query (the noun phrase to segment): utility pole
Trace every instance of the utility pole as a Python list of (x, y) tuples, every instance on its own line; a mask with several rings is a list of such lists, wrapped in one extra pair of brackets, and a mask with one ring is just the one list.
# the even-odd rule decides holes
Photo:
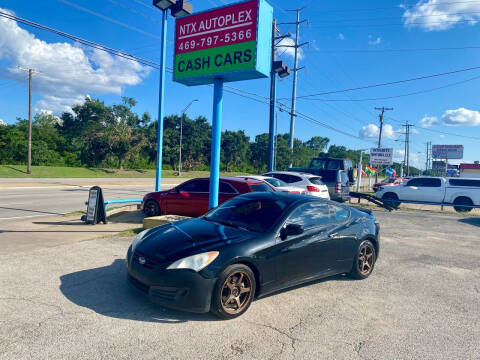
[(270, 88), (269, 127), (269, 153), (268, 170), (269, 172), (274, 171), (275, 163), (275, 140), (274, 136), (275, 126), (275, 119), (276, 91), (276, 77), (277, 75), (282, 78), (288, 76), (290, 73), (290, 69), (285, 65), (283, 61), (276, 61), (276, 48), (277, 46), (276, 41), (292, 36), (289, 34), (276, 36), (279, 31), (276, 25), (276, 19), (274, 19), (272, 26), (272, 40), (271, 51), (272, 63), (270, 75), (270, 81), (271, 79)]
[[(383, 107), (381, 108), (375, 107), (375, 110), (378, 110), (382, 112), (379, 115), (380, 126), (378, 143), (378, 147), (380, 150), (381, 146), (381, 141), (383, 129), (384, 116), (384, 112), (387, 111), (393, 110), (393, 108), (389, 108)], [(379, 165), (377, 171), (375, 174), (375, 182), (378, 182), (378, 174), (380, 167)]]
[(296, 25), (295, 45), (280, 45), (279, 47), (294, 47), (294, 65), (293, 72), (294, 72), (291, 107), (291, 114), (289, 144), (291, 151), (293, 151), (294, 141), (294, 131), (296, 112), (296, 96), (298, 73), (297, 75), (298, 70), (304, 69), (303, 67), (299, 68), (298, 65), (298, 49), (305, 45), (309, 43), (307, 42), (301, 44), (299, 43), (300, 35), (300, 24), (308, 20), (300, 20), (300, 13), (305, 7), (301, 8), (297, 8), (296, 10), (288, 10), (291, 11), (296, 11), (297, 15), (296, 22), (292, 23), (281, 23), (284, 24), (292, 24)]
[(406, 137), (406, 141), (405, 146), (406, 152), (405, 150), (406, 158), (406, 164), (407, 176), (409, 176), (409, 159), (410, 141), (410, 127), (411, 127), (415, 126), (411, 124), (407, 121), (405, 125), (403, 125), (406, 129), (406, 133), (405, 131)]
[(27, 163), (27, 174), (31, 174), (31, 164), (32, 156), (31, 152), (32, 146), (32, 114), (31, 110), (32, 90), (32, 78), (34, 74), (40, 73), (30, 68), (26, 68), (18, 67), (18, 69), (23, 71), (28, 72), (29, 78), (29, 98), (28, 113), (29, 123), (28, 130)]
[(426, 144), (427, 149), (426, 147), (426, 174), (428, 173), (429, 167), (430, 157), (429, 159), (430, 155), (430, 144), (432, 143), (428, 142)]

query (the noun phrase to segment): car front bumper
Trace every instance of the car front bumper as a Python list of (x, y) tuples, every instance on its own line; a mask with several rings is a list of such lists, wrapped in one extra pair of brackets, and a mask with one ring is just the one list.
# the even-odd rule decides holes
[[(132, 262), (127, 262), (127, 275), (129, 282), (142, 292), (148, 296), (151, 301), (162, 306), (191, 312), (204, 313), (210, 311), (211, 299), (212, 294), (217, 278), (205, 278), (200, 274), (192, 270), (185, 269), (167, 270), (157, 270), (145, 267), (136, 262), (132, 258)], [(131, 258), (128, 255), (127, 259)]]

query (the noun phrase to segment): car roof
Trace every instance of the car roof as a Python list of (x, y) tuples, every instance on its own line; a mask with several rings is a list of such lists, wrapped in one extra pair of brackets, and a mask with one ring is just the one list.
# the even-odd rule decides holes
[(303, 176), (307, 175), (307, 173), (291, 171), (270, 171), (272, 172), (267, 172), (264, 174), (283, 174), (292, 175)]

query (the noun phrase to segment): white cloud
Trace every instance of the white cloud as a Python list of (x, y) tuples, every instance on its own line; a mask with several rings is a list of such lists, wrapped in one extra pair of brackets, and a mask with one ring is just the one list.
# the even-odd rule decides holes
[(445, 139), (445, 135), (441, 134), (438, 136), (443, 139), (444, 137)]
[(441, 0), (420, 0), (410, 9), (403, 7), (405, 10), (403, 17), (404, 24), (409, 27), (420, 27), (427, 31), (436, 31), (449, 29), (459, 22), (465, 22), (472, 25), (480, 21), (480, 2), (470, 1), (453, 1), (453, 2)]
[(413, 134), (419, 134), (420, 133), (417, 129), (413, 127), (412, 129), (411, 127), (410, 133)]
[[(369, 125), (362, 126), (362, 127), (359, 132), (360, 137), (365, 138), (378, 138), (380, 130), (378, 126), (374, 124), (367, 124)], [(393, 128), (391, 125), (387, 124), (383, 126), (382, 134), (382, 138), (389, 139), (396, 139), (397, 137), (397, 133)]]
[(442, 115), (442, 119), (445, 124), (451, 126), (480, 126), (480, 112), (463, 108), (459, 108), (455, 110), (448, 110)]
[[(425, 161), (420, 157), (418, 153), (413, 152), (411, 148), (409, 156), (409, 165), (414, 167), (419, 168), (425, 167)], [(402, 163), (404, 161), (405, 151), (402, 149), (395, 149), (394, 152), (393, 157), (393, 161), (398, 163)]]
[[(294, 47), (290, 47), (294, 45), (295, 45), (295, 41), (293, 39), (289, 38), (283, 38), (278, 44), (278, 48), (277, 52), (278, 56), (285, 55), (287, 55), (291, 57), (294, 57), (295, 51)], [(304, 54), (303, 50), (300, 47), (298, 50), (298, 59), (300, 59), (304, 58)], [(288, 46), (286, 47), (283, 46)]]
[(339, 33), (338, 35), (338, 39), (343, 41), (345, 38), (344, 34), (343, 33)]
[[(0, 59), (10, 63), (10, 67), (2, 75), (10, 79), (25, 82), (26, 74), (15, 67), (19, 66), (34, 69), (41, 73), (34, 76), (33, 87), (33, 92), (39, 94), (43, 97), (35, 106), (36, 110), (47, 109), (57, 113), (70, 110), (72, 105), (78, 103), (83, 103), (85, 96), (88, 92), (99, 94), (116, 94), (120, 95), (125, 87), (139, 84), (149, 74), (150, 69), (139, 64), (98, 50), (83, 49), (77, 44), (72, 45), (66, 42), (48, 43), (37, 38), (32, 34), (18, 26), (16, 22), (5, 18), (0, 18)], [(12, 13), (13, 12), (0, 8), (1, 11)]]
[(420, 126), (423, 128), (427, 128), (432, 126), (438, 124), (438, 118), (434, 116), (424, 116), (420, 121)]
[(6, 126), (7, 124), (2, 120), (4, 119), (0, 119), (0, 126)]
[(375, 38), (371, 35), (368, 36), (370, 40), (368, 42), (369, 45), (379, 45), (381, 43), (382, 39), (381, 37), (377, 37)]

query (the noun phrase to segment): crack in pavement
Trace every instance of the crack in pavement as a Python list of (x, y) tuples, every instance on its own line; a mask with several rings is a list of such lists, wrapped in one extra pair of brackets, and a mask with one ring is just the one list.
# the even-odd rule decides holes
[[(285, 336), (289, 339), (291, 343), (290, 344), (295, 353), (296, 349), (297, 350), (295, 346), (296, 342), (301, 342), (302, 340), (297, 338), (293, 336), (287, 332), (274, 326), (273, 326), (266, 324), (258, 323), (244, 320), (248, 323), (252, 325), (259, 326), (273, 330), (280, 334)], [(294, 327), (298, 325), (298, 324), (294, 326)]]

